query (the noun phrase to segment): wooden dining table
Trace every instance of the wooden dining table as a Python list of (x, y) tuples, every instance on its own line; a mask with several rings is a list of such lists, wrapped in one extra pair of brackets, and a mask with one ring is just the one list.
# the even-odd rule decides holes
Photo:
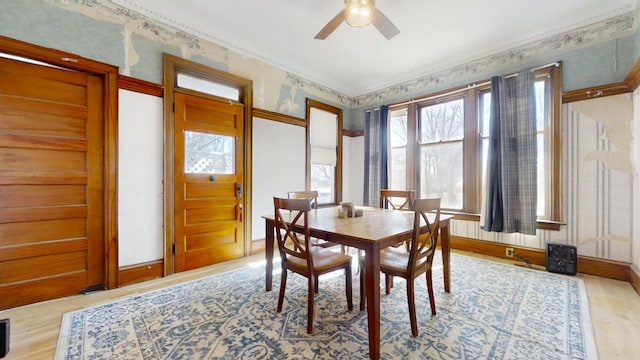
[[(395, 244), (410, 237), (413, 229), (414, 213), (410, 211), (391, 210), (378, 208), (358, 207), (363, 210), (363, 217), (338, 218), (338, 207), (328, 207), (311, 210), (308, 218), (311, 236), (332, 242), (360, 249), (365, 252), (366, 298), (367, 302), (368, 330), (370, 359), (379, 359), (380, 355), (380, 250), (384, 248)], [(265, 279), (266, 291), (272, 291), (272, 280), (275, 225), (274, 214), (263, 215), (265, 222), (265, 242), (266, 270)], [(440, 240), (443, 264), (445, 292), (450, 292), (450, 270), (449, 266), (450, 256), (449, 221), (453, 216), (449, 215), (441, 215), (440, 222)], [(302, 226), (298, 230), (303, 231)]]

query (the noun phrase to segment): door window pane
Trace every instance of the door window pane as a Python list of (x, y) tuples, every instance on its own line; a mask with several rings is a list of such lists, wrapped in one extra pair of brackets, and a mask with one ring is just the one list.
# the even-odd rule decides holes
[(185, 131), (185, 173), (202, 174), (231, 174), (235, 173), (235, 137), (189, 131)]
[(462, 209), (463, 205), (463, 146), (462, 142), (449, 143), (427, 146), (421, 146), (420, 161), (420, 174), (421, 184), (420, 195), (422, 198), (435, 197), (441, 197), (441, 204), (442, 208), (453, 209)]

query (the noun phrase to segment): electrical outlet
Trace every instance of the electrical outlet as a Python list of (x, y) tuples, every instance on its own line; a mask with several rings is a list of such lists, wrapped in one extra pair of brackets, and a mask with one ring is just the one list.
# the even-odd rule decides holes
[(507, 246), (505, 253), (506, 256), (509, 257), (513, 257), (514, 255), (514, 248), (508, 247)]

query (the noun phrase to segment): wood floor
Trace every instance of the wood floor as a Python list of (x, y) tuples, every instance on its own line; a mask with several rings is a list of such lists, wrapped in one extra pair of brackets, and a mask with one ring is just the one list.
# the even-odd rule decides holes
[[(29, 305), (0, 312), (0, 319), (11, 318), (11, 334), (10, 351), (5, 360), (30, 359), (53, 359), (62, 318), (64, 313), (107, 302), (191, 280), (207, 275), (217, 273), (248, 264), (262, 261), (265, 256), (261, 254), (179, 274), (117, 289), (75, 296)], [(640, 342), (640, 297), (629, 283), (586, 275), (577, 275), (585, 281), (589, 300), (590, 310), (600, 360), (619, 359), (639, 359), (638, 346)], [(476, 255), (469, 253), (464, 254), (507, 263), (505, 260)]]

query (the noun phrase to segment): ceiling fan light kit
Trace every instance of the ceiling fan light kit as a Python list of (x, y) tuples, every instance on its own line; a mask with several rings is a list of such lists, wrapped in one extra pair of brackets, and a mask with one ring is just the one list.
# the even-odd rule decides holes
[(380, 33), (388, 40), (399, 34), (399, 30), (380, 10), (376, 8), (374, 0), (345, 0), (345, 7), (335, 16), (315, 35), (314, 39), (325, 40), (343, 21), (353, 27), (363, 27), (372, 23)]
[(375, 9), (374, 1), (366, 0), (347, 0), (345, 3), (345, 20), (348, 25), (355, 27), (359, 27), (368, 25), (372, 23)]

